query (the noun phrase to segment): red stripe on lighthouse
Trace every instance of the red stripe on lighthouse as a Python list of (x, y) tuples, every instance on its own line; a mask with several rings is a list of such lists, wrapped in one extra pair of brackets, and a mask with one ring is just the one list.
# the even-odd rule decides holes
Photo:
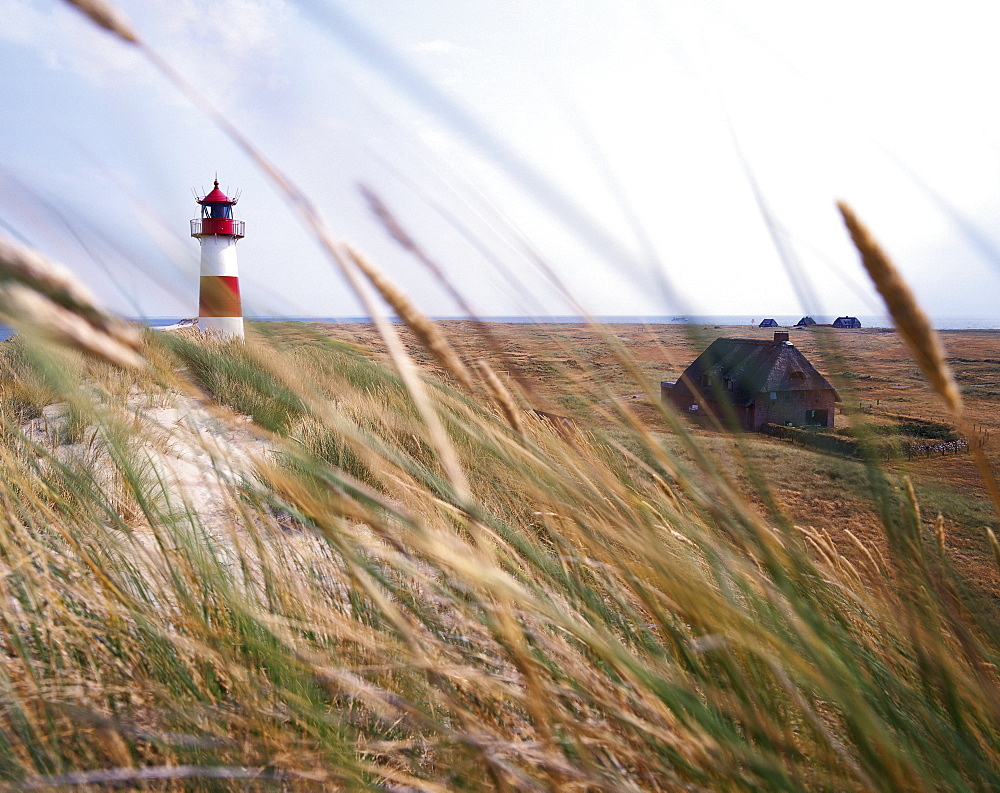
[(200, 285), (199, 317), (242, 317), (239, 283), (238, 276), (201, 276)]

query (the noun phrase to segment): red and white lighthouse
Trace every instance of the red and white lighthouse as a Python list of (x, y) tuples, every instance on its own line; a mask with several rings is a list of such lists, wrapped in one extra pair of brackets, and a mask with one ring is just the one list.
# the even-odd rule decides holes
[(224, 337), (244, 338), (244, 330), (239, 285), (236, 249), (236, 241), (244, 237), (244, 221), (233, 220), (233, 207), (239, 198), (230, 199), (219, 189), (219, 181), (215, 180), (213, 190), (196, 202), (201, 205), (201, 217), (191, 220), (191, 236), (199, 239), (201, 251), (199, 312), (198, 325), (201, 332), (214, 333)]

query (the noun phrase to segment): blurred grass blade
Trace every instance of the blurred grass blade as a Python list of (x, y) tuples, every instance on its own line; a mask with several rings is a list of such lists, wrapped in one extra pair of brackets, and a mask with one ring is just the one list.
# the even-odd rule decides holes
[[(838, 207), (865, 268), (882, 298), (899, 333), (927, 380), (944, 402), (963, 435), (968, 439), (974, 438), (973, 428), (965, 416), (963, 402), (939, 337), (927, 316), (919, 306), (911, 290), (898, 270), (870, 232), (846, 202), (840, 200)], [(1000, 516), (1000, 485), (979, 444), (972, 442), (970, 448), (997, 515)]]
[(75, 8), (89, 18), (96, 24), (111, 33), (115, 34), (128, 43), (137, 43), (139, 39), (121, 10), (112, 4), (101, 0), (65, 0), (66, 3)]
[(125, 368), (142, 368), (145, 364), (139, 352), (141, 338), (136, 328), (100, 309), (91, 294), (64, 268), (52, 263), (39, 253), (0, 236), (0, 314), (17, 327), (43, 334), (52, 339)]

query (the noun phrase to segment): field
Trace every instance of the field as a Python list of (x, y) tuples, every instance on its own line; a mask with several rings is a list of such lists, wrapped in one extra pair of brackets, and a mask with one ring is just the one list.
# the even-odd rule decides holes
[[(48, 315), (0, 347), (0, 504), (0, 780), (14, 790), (114, 784), (169, 789), (327, 789), (368, 791), (987, 790), (1000, 784), (997, 548), (985, 530), (998, 524), (967, 453), (938, 458), (847, 460), (761, 436), (725, 433), (677, 415), (658, 400), (659, 380), (672, 379), (716, 335), (765, 335), (757, 329), (426, 322), (414, 313), (406, 326), (251, 323), (246, 344), (181, 332), (140, 334), (78, 308), (68, 316), (101, 332), (42, 334)], [(892, 332), (793, 331), (793, 339), (839, 387), (846, 407), (837, 424), (891, 423), (896, 415), (950, 420)], [(995, 332), (945, 336), (983, 449), (996, 465)]]
[[(716, 337), (772, 339), (773, 330), (751, 326), (610, 325), (598, 330), (588, 325), (487, 323), (487, 330), (499, 341), (498, 349), (469, 321), (448, 321), (440, 323), (454, 346), (468, 361), (483, 358), (514, 379), (522, 378), (539, 409), (574, 418), (582, 427), (614, 425), (609, 399), (624, 405), (654, 432), (670, 432), (658, 410), (651, 407), (645, 390), (659, 391), (659, 381), (675, 381), (691, 361)], [(828, 377), (841, 394), (843, 408), (859, 407), (868, 423), (883, 424), (898, 416), (950, 423), (947, 410), (928, 384), (900, 338), (893, 330), (880, 328), (842, 331), (818, 327), (790, 329), (791, 340)], [(835, 534), (846, 528), (876, 546), (883, 543), (883, 529), (870, 501), (863, 497), (863, 465), (759, 436), (745, 438), (745, 450), (758, 471), (764, 472), (782, 509), (792, 522), (820, 527)], [(972, 456), (962, 453), (886, 461), (892, 475), (911, 477), (929, 523), (942, 515), (952, 557), (969, 582), (976, 582), (978, 605), (1000, 618), (1000, 579), (984, 527), (999, 528)], [(1000, 466), (1000, 330), (942, 331), (941, 335), (972, 421), (994, 467)], [(378, 352), (385, 351), (371, 325), (314, 325), (313, 331)], [(689, 429), (724, 461), (729, 452), (729, 438), (704, 426), (691, 424)], [(445, 374), (404, 330), (411, 351), (439, 376)], [(624, 368), (614, 348), (625, 352), (633, 367)], [(852, 556), (852, 544), (841, 537), (837, 547)], [(837, 427), (848, 426), (848, 417), (837, 416)], [(640, 389), (633, 377), (639, 373), (647, 386)]]

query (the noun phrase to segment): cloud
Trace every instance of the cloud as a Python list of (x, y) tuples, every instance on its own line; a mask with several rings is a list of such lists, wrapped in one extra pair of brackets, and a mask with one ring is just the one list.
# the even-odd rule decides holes
[(24, 44), (33, 44), (42, 38), (42, 32), (45, 28), (46, 19), (48, 15), (20, 0), (0, 0), (0, 18), (4, 19), (4, 23), (0, 28), (0, 41)]
[(107, 86), (116, 76), (133, 73), (141, 57), (136, 51), (95, 26), (81, 15), (64, 4), (59, 4), (43, 10), (30, 0), (0, 0), (0, 40), (28, 47), (37, 51), (49, 68), (78, 74), (96, 86)]
[(159, 41), (166, 45), (179, 40), (186, 45), (193, 43), (200, 48), (200, 53), (207, 58), (215, 54), (228, 60), (241, 62), (267, 55), (272, 55), (279, 49), (278, 42), (290, 15), (286, 0), (220, 0), (209, 5), (195, 0), (149, 0), (142, 6), (140, 28), (155, 44)]
[(156, 50), (215, 103), (224, 109), (240, 102), (242, 97), (261, 86), (281, 84), (285, 77), (282, 73), (289, 54), (284, 44), (296, 39), (287, 32), (294, 16), (285, 0), (219, 0), (208, 5), (194, 0), (147, 0), (136, 13), (136, 26)]
[[(226, 105), (236, 101), (244, 90), (253, 91), (256, 86), (280, 84), (285, 78), (282, 65), (288, 56), (282, 43), (288, 41), (287, 29), (293, 16), (286, 0), (219, 0), (209, 5), (195, 0), (148, 0), (129, 9), (132, 25), (155, 50), (218, 104)], [(34, 0), (0, 0), (0, 40), (34, 49), (49, 68), (77, 74), (98, 88), (129, 86), (150, 90), (147, 71), (138, 67), (144, 59), (138, 51), (102, 31), (76, 11), (61, 3), (48, 7)], [(163, 100), (172, 101), (172, 93), (164, 90)]]
[(470, 51), (468, 47), (440, 39), (421, 42), (414, 46), (415, 51), (422, 53), (445, 54), (452, 54)]

